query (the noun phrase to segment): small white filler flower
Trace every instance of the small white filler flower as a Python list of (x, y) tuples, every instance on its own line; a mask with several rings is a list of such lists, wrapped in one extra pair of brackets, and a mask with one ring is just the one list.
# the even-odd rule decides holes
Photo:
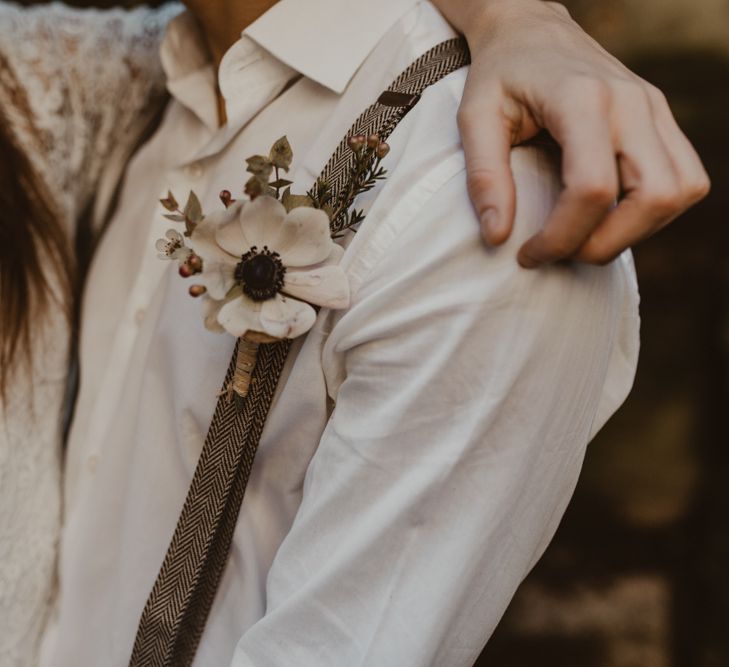
[(177, 260), (182, 265), (189, 257), (192, 252), (190, 248), (185, 245), (184, 238), (180, 233), (173, 229), (169, 229), (166, 233), (164, 239), (157, 240), (155, 246), (158, 252), (158, 258), (163, 259)]

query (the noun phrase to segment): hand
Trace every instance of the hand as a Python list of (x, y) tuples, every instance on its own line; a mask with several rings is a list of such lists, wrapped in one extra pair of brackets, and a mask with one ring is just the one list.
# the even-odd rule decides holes
[(489, 0), (477, 3), (472, 0), (434, 0), (446, 17), (467, 36), (472, 53), (472, 63), (458, 118), (466, 157), (469, 191), (487, 242), (498, 246), (511, 235), (516, 197), (509, 162), (510, 147), (535, 136), (541, 128), (547, 129), (562, 148), (564, 189), (542, 231), (526, 242), (519, 251), (518, 262), (528, 268), (569, 257), (599, 265), (610, 261), (628, 247), (656, 232), (708, 193), (709, 180), (697, 154), (676, 123), (661, 91), (631, 72), (595, 42), (572, 19), (561, 4), (539, 0)]

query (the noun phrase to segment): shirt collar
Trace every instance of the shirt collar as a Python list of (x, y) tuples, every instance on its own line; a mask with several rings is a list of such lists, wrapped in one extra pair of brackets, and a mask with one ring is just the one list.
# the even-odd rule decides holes
[(240, 127), (276, 96), (295, 75), (295, 71), (277, 59), (244, 34), (224, 55), (217, 76), (197, 22), (189, 12), (183, 12), (169, 23), (160, 51), (162, 66), (166, 76), (168, 90), (175, 99), (197, 116), (210, 131), (218, 130), (218, 111), (216, 89), (217, 84), (225, 101), (229, 127)]
[[(364, 12), (361, 0), (281, 0), (244, 31), (242, 39), (232, 47), (221, 64), (220, 87), (228, 105), (236, 99), (235, 73), (254, 61), (262, 61), (271, 76), (285, 73), (289, 80), (294, 70), (339, 94), (343, 92), (350, 80), (381, 38), (406, 11), (416, 4), (419, 0), (366, 0)], [(175, 98), (192, 111), (210, 128), (217, 127), (217, 105), (215, 97), (216, 76), (197, 24), (190, 12), (183, 12), (170, 22), (161, 47), (161, 60), (167, 79), (168, 90)]]
[(216, 127), (218, 120), (217, 104), (215, 96), (215, 75), (211, 61), (196, 22), (189, 12), (184, 11), (169, 22), (160, 49), (160, 57), (169, 93), (182, 104), (198, 116), (207, 127)]
[(383, 36), (406, 11), (416, 4), (417, 0), (311, 0), (281, 0), (243, 32), (280, 61), (304, 75), (337, 93), (341, 94), (358, 69)]

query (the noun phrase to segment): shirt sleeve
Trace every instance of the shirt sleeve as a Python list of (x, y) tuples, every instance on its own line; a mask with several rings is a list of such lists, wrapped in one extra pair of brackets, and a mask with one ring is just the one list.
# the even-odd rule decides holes
[(471, 666), (505, 610), (515, 590), (550, 542), (575, 487), (589, 438), (629, 392), (637, 359), (637, 293), (627, 256), (606, 267), (557, 266), (535, 271), (520, 270), (514, 258), (519, 244), (542, 224), (558, 192), (557, 172), (538, 149), (516, 149), (512, 161), (518, 192), (516, 235), (504, 248), (484, 251), (467, 195), (465, 174), (460, 170), (390, 233), (379, 235), (379, 245), (387, 248), (362, 283), (350, 311), (336, 316), (323, 358), (335, 407), (306, 476), (301, 508), (268, 573), (266, 615), (241, 638), (233, 662), (236, 667), (334, 667)]
[(71, 8), (59, 3), (24, 8), (0, 0), (0, 107), (22, 150), (26, 152), (40, 179), (65, 222), (73, 223), (92, 198), (103, 169), (118, 155), (132, 150), (147, 120), (156, 112), (164, 94), (164, 82), (157, 50), (167, 21), (177, 9), (171, 5), (158, 9), (140, 8), (130, 11), (118, 9), (104, 10)]

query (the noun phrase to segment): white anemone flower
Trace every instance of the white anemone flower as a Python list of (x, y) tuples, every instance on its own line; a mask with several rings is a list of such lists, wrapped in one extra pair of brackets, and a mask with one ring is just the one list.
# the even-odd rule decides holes
[(346, 275), (338, 264), (344, 251), (331, 239), (328, 215), (316, 208), (299, 207), (288, 212), (278, 200), (269, 196), (261, 196), (250, 202), (237, 202), (226, 210), (209, 214), (195, 229), (190, 240), (193, 251), (203, 259), (203, 270), (195, 279), (207, 288), (207, 294), (215, 303), (208, 303), (206, 325), (213, 330), (218, 329), (217, 324), (234, 336), (243, 336), (249, 331), (263, 333), (277, 339), (294, 338), (307, 332), (314, 324), (316, 313), (312, 305), (335, 309), (346, 308), (349, 304), (349, 283)]

